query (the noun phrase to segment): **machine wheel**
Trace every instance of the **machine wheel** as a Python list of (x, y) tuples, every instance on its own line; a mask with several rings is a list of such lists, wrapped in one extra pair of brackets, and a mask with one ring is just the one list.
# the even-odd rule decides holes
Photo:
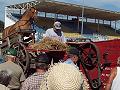
[(85, 74), (88, 79), (88, 81), (92, 90), (100, 90), (101, 82), (100, 75), (101, 77), (100, 64), (100, 57), (99, 50), (94, 43), (84, 43), (86, 44), (82, 44), (79, 49), (80, 49), (80, 51), (81, 63), (84, 70)]
[(17, 56), (18, 54), (17, 58), (18, 57), (16, 61), (17, 64), (21, 66), (25, 74), (27, 74), (28, 68), (29, 70), (30, 60), (29, 53), (27, 52), (25, 47), (22, 43), (18, 42), (16, 44), (15, 42), (12, 46), (11, 44), (11, 47), (16, 49), (17, 51)]
[(80, 49), (80, 55), (82, 59), (82, 61), (87, 69), (90, 70), (91, 70), (96, 67), (100, 58), (99, 51), (97, 47), (95, 47), (97, 46), (92, 43), (86, 43), (83, 45), (81, 45), (79, 49)]

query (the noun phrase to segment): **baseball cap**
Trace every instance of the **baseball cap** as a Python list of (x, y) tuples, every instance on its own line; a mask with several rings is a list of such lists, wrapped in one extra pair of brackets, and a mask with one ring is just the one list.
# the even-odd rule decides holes
[(8, 55), (17, 56), (17, 50), (13, 48), (10, 48), (8, 49), (6, 54)]
[(61, 23), (59, 21), (55, 21), (57, 22), (54, 22), (54, 25), (55, 29), (61, 29)]
[(40, 63), (49, 63), (49, 59), (47, 55), (45, 53), (41, 53), (36, 59), (37, 62)]
[(79, 56), (79, 50), (77, 48), (73, 47), (69, 47), (68, 52), (68, 54), (71, 54)]

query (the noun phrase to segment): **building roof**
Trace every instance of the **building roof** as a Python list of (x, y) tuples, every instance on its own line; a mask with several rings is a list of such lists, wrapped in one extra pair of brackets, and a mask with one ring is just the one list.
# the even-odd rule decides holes
[(85, 6), (73, 4), (61, 2), (50, 0), (36, 0), (36, 1), (19, 4), (7, 6), (10, 8), (14, 8), (16, 7), (20, 9), (24, 7), (25, 9), (27, 5), (28, 6), (32, 6), (36, 7), (37, 10), (42, 12), (53, 13), (61, 14), (65, 15), (76, 16), (80, 16), (81, 18), (82, 14), (82, 10), (84, 9), (84, 17), (88, 18), (97, 19), (106, 20), (111, 21), (120, 20), (120, 12), (118, 12), (107, 10), (96, 8)]

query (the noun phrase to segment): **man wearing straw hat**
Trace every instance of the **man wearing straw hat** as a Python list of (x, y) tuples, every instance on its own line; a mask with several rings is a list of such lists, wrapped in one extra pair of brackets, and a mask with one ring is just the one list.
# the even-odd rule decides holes
[(70, 64), (62, 63), (56, 63), (55, 65), (51, 66), (50, 67), (48, 70), (48, 71), (45, 75), (40, 85), (40, 90), (89, 90), (89, 86), (87, 82), (87, 81), (82, 73), (82, 72), (79, 71), (79, 69)]

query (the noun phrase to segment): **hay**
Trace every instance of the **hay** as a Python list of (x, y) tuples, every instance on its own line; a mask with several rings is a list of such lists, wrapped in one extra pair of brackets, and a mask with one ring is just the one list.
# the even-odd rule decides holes
[(46, 50), (61, 50), (62, 51), (67, 50), (67, 46), (68, 47), (66, 44), (56, 40), (51, 39), (47, 37), (46, 38), (42, 38), (44, 39), (40, 41), (42, 42), (36, 43), (33, 45), (32, 46), (33, 49)]

